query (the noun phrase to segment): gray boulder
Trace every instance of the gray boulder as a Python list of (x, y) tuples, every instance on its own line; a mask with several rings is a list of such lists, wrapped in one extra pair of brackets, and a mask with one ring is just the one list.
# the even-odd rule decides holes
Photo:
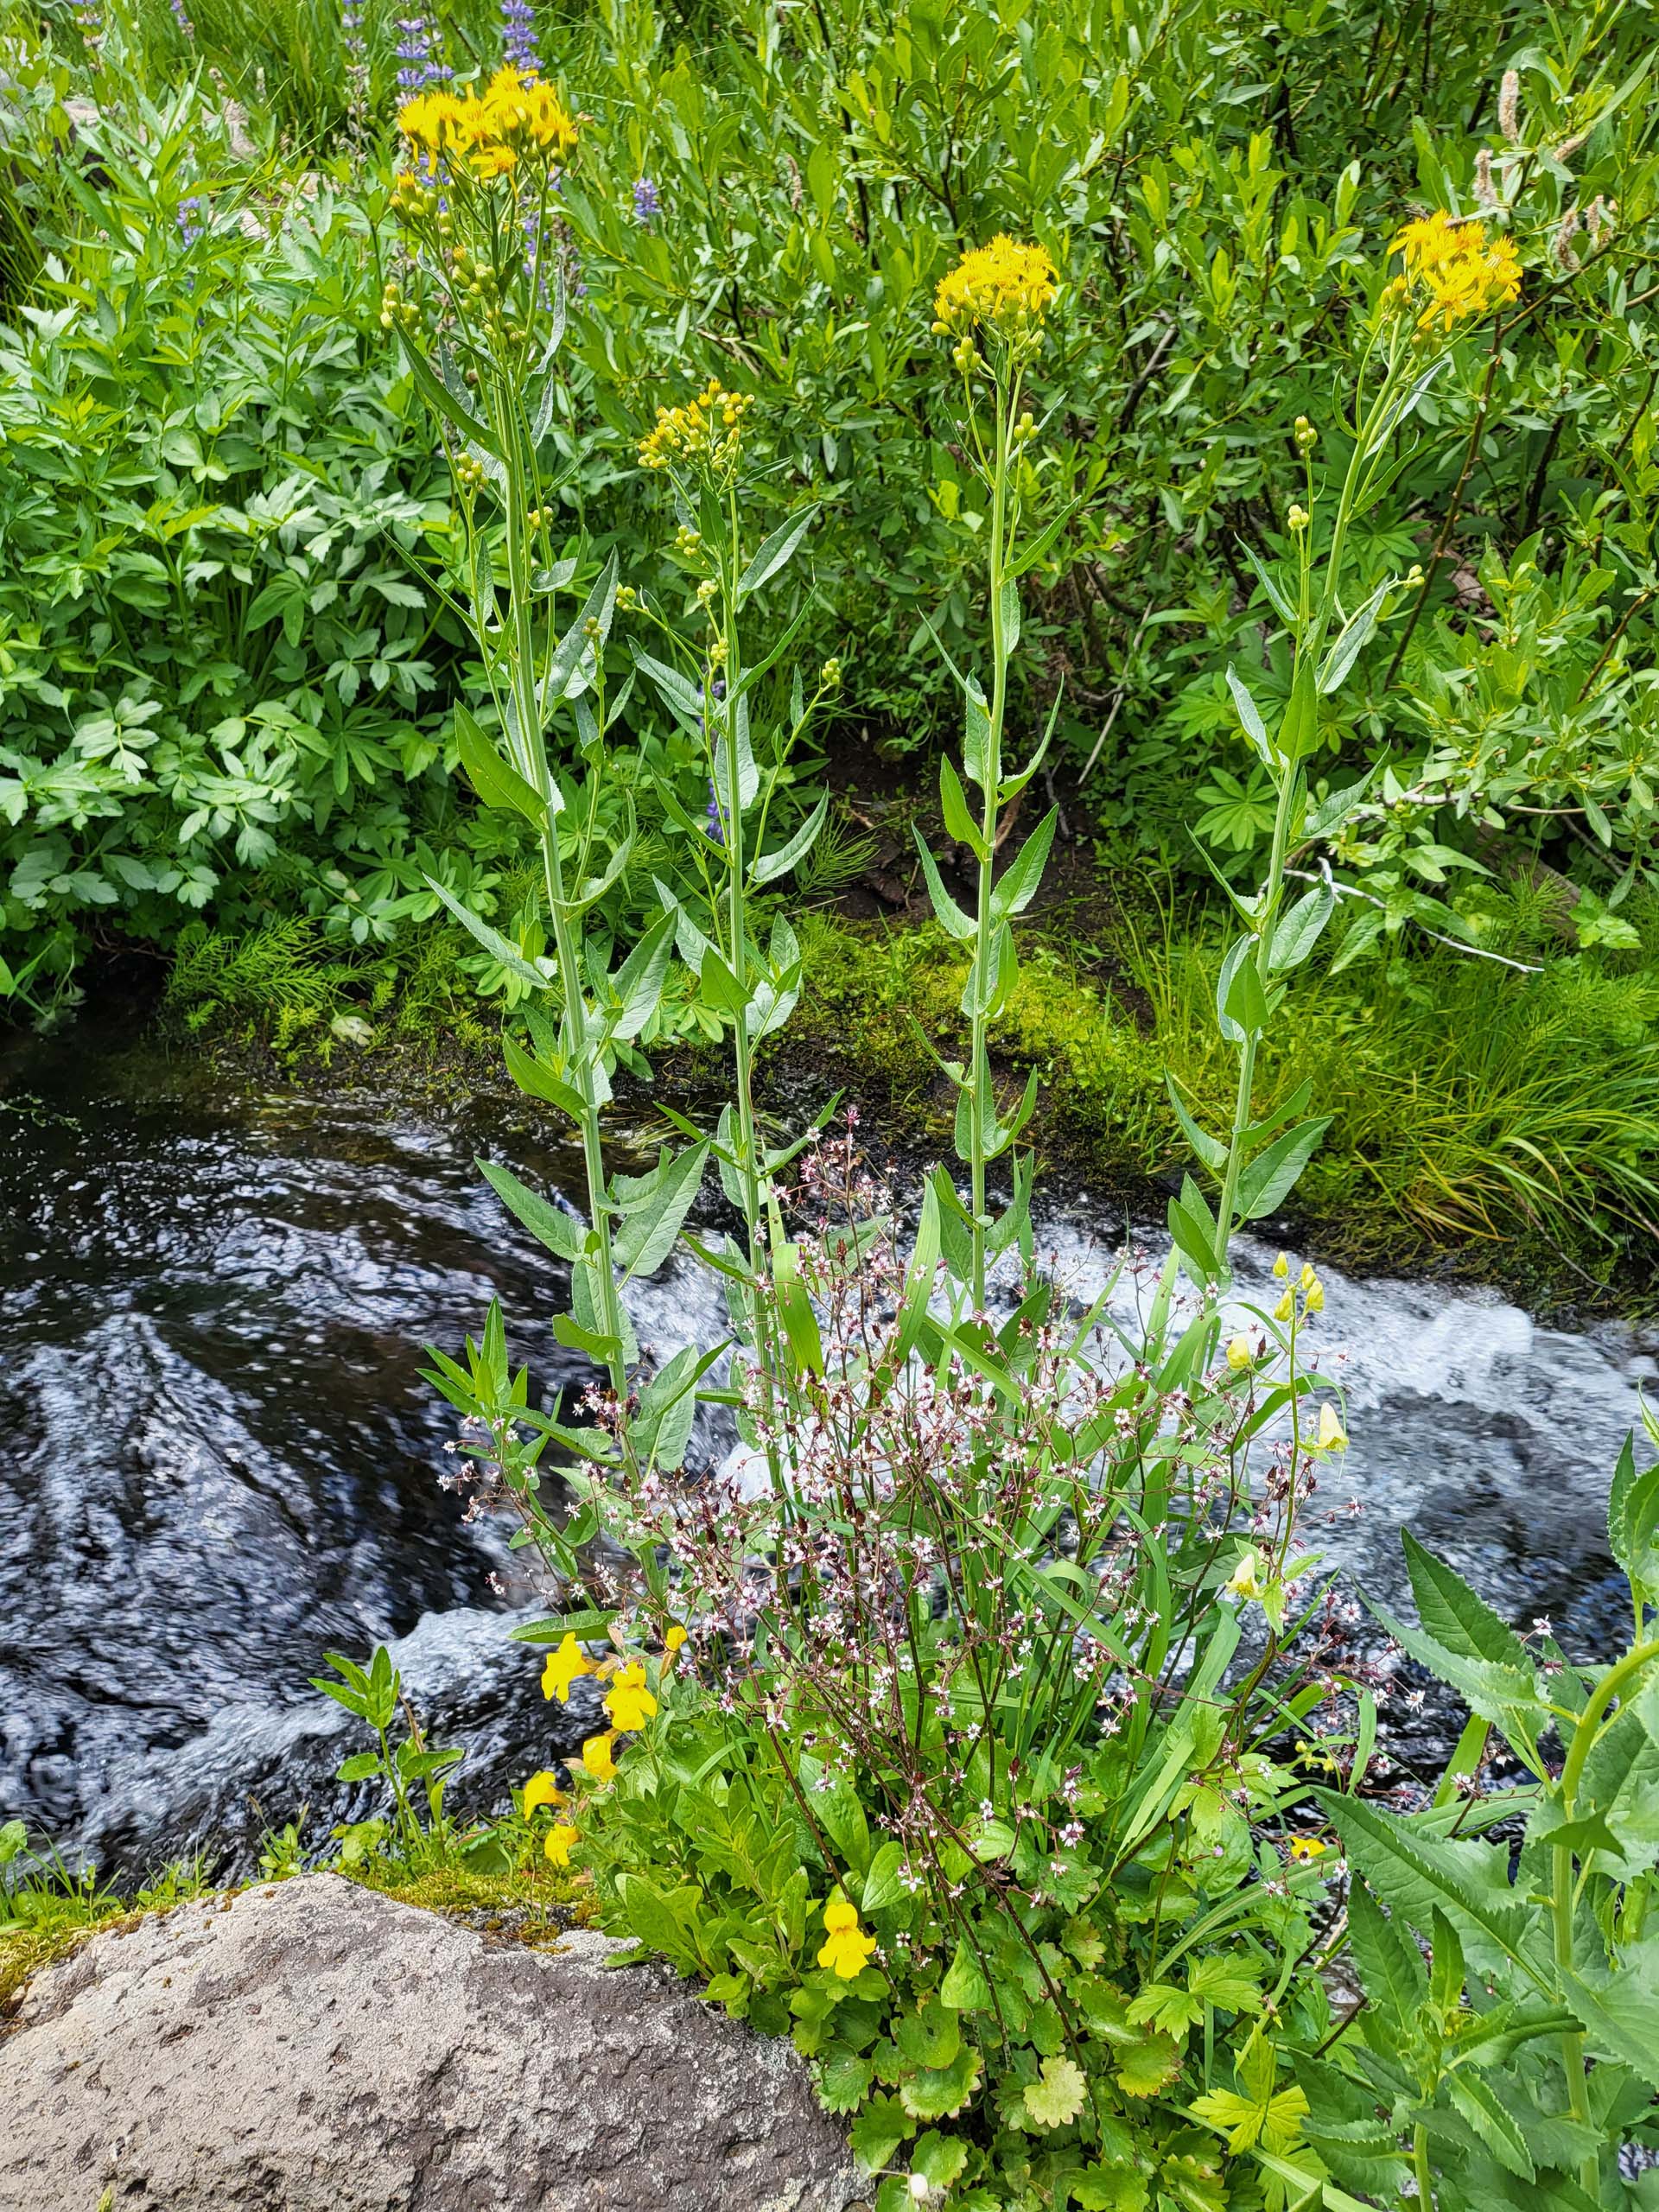
[(193, 1905), (99, 1935), (31, 1985), (0, 2047), (0, 2212), (96, 2212), (104, 2197), (118, 2212), (842, 2212), (864, 2193), (841, 2129), (818, 2108), (805, 2069), (785, 2043), (762, 2040), (702, 2003), (664, 1967), (606, 1971), (610, 1939), (577, 1931), (550, 1954), (498, 1942), (324, 1874)]

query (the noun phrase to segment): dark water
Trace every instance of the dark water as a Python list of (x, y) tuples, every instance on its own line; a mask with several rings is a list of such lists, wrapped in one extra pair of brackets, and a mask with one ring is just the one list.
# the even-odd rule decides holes
[[(592, 1713), (543, 1703), (534, 1650), (506, 1641), (512, 1619), (538, 1609), (505, 1550), (504, 1527), (467, 1522), (441, 1481), (454, 1417), (418, 1374), (429, 1342), (455, 1349), (498, 1293), (543, 1401), (586, 1378), (541, 1321), (563, 1303), (558, 1268), (512, 1224), (473, 1166), (482, 1149), (556, 1186), (576, 1166), (516, 1099), (485, 1096), (448, 1114), (374, 1102), (211, 1095), (159, 1059), (141, 1065), (84, 1033), (14, 1047), (0, 1072), (0, 1808), (105, 1865), (142, 1865), (208, 1836), (238, 1857), (308, 1803), (312, 1839), (368, 1804), (331, 1781), (354, 1726), (308, 1686), (328, 1646), (358, 1656), (390, 1640), (415, 1704), (440, 1736), (470, 1746), (457, 1794), (483, 1805), (587, 1733)], [(1397, 1529), (1408, 1519), (1521, 1624), (1548, 1611), (1566, 1638), (1604, 1643), (1619, 1618), (1601, 1522), (1609, 1474), (1654, 1350), (1617, 1325), (1580, 1336), (1544, 1330), (1494, 1296), (1328, 1275), (1329, 1344), (1349, 1393), (1354, 1446), (1305, 1535), (1386, 1599), (1399, 1595)], [(717, 1300), (695, 1268), (676, 1262), (632, 1300), (641, 1338), (664, 1351), (719, 1330)], [(1122, 1227), (1078, 1192), (1050, 1211), (1046, 1236), (1078, 1289), (1099, 1274)], [(1245, 1251), (1242, 1282), (1264, 1281), (1268, 1253)]]

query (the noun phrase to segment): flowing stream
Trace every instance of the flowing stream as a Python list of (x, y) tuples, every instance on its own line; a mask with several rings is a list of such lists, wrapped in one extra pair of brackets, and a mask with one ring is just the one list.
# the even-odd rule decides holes
[[(467, 1521), (445, 1476), (454, 1417), (419, 1372), (429, 1343), (453, 1349), (500, 1295), (513, 1348), (544, 1400), (585, 1377), (540, 1319), (563, 1303), (559, 1268), (508, 1218), (473, 1166), (482, 1150), (556, 1186), (576, 1168), (514, 1095), (480, 1098), (449, 1114), (365, 1097), (217, 1095), (159, 1058), (103, 1046), (91, 1026), (49, 1042), (15, 1041), (0, 1064), (0, 1810), (105, 1867), (142, 1867), (203, 1839), (245, 1866), (262, 1833), (308, 1808), (310, 1841), (371, 1803), (332, 1779), (356, 1726), (310, 1687), (327, 1648), (360, 1657), (385, 1640), (435, 1739), (467, 1745), (456, 1796), (483, 1806), (588, 1732), (592, 1711), (543, 1704), (535, 1651), (505, 1638), (512, 1618), (538, 1609), (497, 1523)], [(1495, 1294), (1382, 1279), (1351, 1282), (1328, 1269), (1323, 1363), (1345, 1384), (1353, 1443), (1317, 1500), (1305, 1537), (1386, 1602), (1401, 1595), (1398, 1529), (1407, 1522), (1522, 1626), (1547, 1613), (1568, 1648), (1605, 1649), (1618, 1632), (1622, 1595), (1606, 1550), (1603, 1510), (1611, 1470), (1659, 1344), (1612, 1322), (1579, 1334), (1546, 1328)], [(1124, 1238), (1122, 1221), (1077, 1188), (1046, 1199), (1041, 1243), (1077, 1292), (1103, 1281)], [(719, 1333), (721, 1311), (709, 1277), (677, 1257), (632, 1300), (641, 1339), (663, 1350)], [(1271, 1252), (1247, 1246), (1239, 1261), (1241, 1295), (1266, 1291)], [(1127, 1309), (1137, 1293), (1132, 1268), (1115, 1294)]]

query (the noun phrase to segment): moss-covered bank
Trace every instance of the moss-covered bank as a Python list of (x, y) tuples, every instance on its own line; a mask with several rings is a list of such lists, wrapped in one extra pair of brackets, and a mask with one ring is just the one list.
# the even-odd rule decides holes
[[(1336, 1262), (1399, 1271), (1432, 1268), (1498, 1282), (1536, 1307), (1647, 1311), (1652, 1300), (1659, 1192), (1659, 977), (1629, 957), (1561, 957), (1532, 975), (1429, 947), (1384, 966), (1303, 976), (1262, 1057), (1259, 1110), (1305, 1081), (1331, 1128), (1295, 1195), (1294, 1231)], [(1011, 1089), (1035, 1067), (1042, 1084), (1033, 1137), (1049, 1167), (1154, 1217), (1190, 1157), (1170, 1101), (1171, 1082), (1201, 1122), (1222, 1129), (1231, 1113), (1235, 1060), (1217, 1035), (1211, 1001), (1220, 949), (1202, 929), (1178, 930), (1160, 916), (1103, 917), (1055, 910), (1027, 932), (1019, 990), (993, 1041)], [(202, 941), (175, 973), (162, 1019), (176, 1039), (222, 1073), (453, 1100), (500, 1081), (499, 1011), (472, 990), (466, 941), (430, 931), (408, 962), (330, 959), (301, 926), (285, 924), (249, 939)], [(805, 966), (800, 1007), (766, 1068), (783, 1095), (798, 1096), (803, 1077), (844, 1088), (889, 1142), (948, 1150), (951, 1099), (934, 1055), (953, 1050), (964, 966), (958, 950), (931, 922), (853, 922), (819, 909), (796, 917)], [(673, 1085), (692, 1096), (718, 1087), (725, 1061), (718, 1049), (683, 1042), (656, 1052), (653, 1084), (618, 1090), (632, 1119)]]

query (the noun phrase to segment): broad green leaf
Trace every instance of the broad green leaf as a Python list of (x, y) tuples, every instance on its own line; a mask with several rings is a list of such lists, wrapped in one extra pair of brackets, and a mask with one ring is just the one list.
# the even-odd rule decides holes
[(1237, 1189), (1237, 1211), (1242, 1220), (1259, 1219), (1275, 1211), (1298, 1180), (1330, 1124), (1330, 1116), (1308, 1121), (1277, 1137), (1241, 1172)]
[(1435, 1906), (1444, 1910), (1468, 1948), (1471, 1936), (1480, 1940), (1475, 1964), (1484, 1967), (1497, 1955), (1511, 1962), (1537, 1987), (1547, 1990), (1549, 1981), (1540, 1908), (1516, 1893), (1507, 1880), (1508, 1854), (1499, 1847), (1446, 1839), (1431, 1834), (1421, 1817), (1414, 1821), (1385, 1813), (1368, 1802), (1320, 1789), (1313, 1793), (1344, 1842), (1352, 1865), (1382, 1900), (1425, 1935), (1432, 1927)]
[(516, 769), (502, 759), (469, 711), (459, 702), (453, 711), (461, 761), (480, 798), (490, 808), (514, 810), (540, 829), (547, 815), (547, 802)]
[(538, 991), (547, 988), (546, 978), (498, 931), (475, 914), (435, 878), (429, 875), (423, 877), (427, 887), (506, 971)]
[(1344, 626), (1325, 655), (1319, 672), (1319, 689), (1322, 694), (1332, 694), (1341, 684), (1374, 631), (1384, 600), (1395, 584), (1392, 576), (1379, 586)]
[(1590, 2050), (1598, 2057), (1614, 2060), (1629, 2067), (1653, 2088), (1659, 2089), (1659, 1935), (1649, 1935), (1624, 1947), (1618, 1967), (1586, 1963), (1563, 1975), (1563, 1995), (1584, 2026)]
[(1033, 831), (1018, 855), (994, 887), (991, 902), (993, 915), (1000, 920), (1021, 912), (1028, 906), (1039, 887), (1052, 847), (1058, 817), (1058, 808), (1052, 808)]
[(981, 831), (971, 813), (957, 773), (947, 753), (941, 756), (939, 773), (942, 817), (948, 835), (958, 843), (966, 844), (982, 863), (988, 857), (988, 849)]
[(757, 859), (752, 867), (752, 880), (760, 886), (772, 882), (791, 871), (808, 855), (823, 828), (828, 814), (829, 800), (827, 793), (796, 834), (785, 844)]
[(866, 1873), (861, 1896), (861, 1909), (868, 1914), (907, 1900), (912, 1893), (904, 1878), (906, 1861), (904, 1849), (897, 1840), (889, 1840), (878, 1850)]
[(936, 863), (918, 825), (913, 831), (934, 914), (950, 936), (960, 942), (969, 942), (976, 935), (976, 924), (947, 893)]
[(1241, 725), (1256, 753), (1266, 766), (1272, 768), (1274, 757), (1265, 725), (1250, 691), (1230, 664), (1226, 671), (1226, 679)]
[(577, 1090), (524, 1050), (510, 1034), (503, 1039), (504, 1058), (514, 1083), (528, 1095), (555, 1105), (573, 1120), (582, 1123), (587, 1112), (586, 1104)]
[(674, 1157), (664, 1152), (648, 1181), (649, 1190), (624, 1215), (614, 1240), (615, 1255), (625, 1270), (624, 1281), (652, 1273), (664, 1262), (699, 1192), (710, 1146), (706, 1141)]
[(1365, 1881), (1356, 1879), (1350, 1887), (1349, 1926), (1354, 1967), (1371, 2005), (1385, 2012), (1409, 2035), (1415, 2024), (1429, 1991), (1427, 1967), (1417, 1946), (1402, 1923), (1383, 1914)]
[(480, 1157), (474, 1164), (512, 1213), (555, 1255), (568, 1262), (574, 1262), (582, 1250), (587, 1232), (582, 1224), (527, 1188), (508, 1168)]
[(1303, 895), (1280, 918), (1274, 929), (1269, 963), (1272, 971), (1280, 972), (1295, 968), (1310, 956), (1336, 908), (1336, 893), (1329, 885), (1321, 884)]

